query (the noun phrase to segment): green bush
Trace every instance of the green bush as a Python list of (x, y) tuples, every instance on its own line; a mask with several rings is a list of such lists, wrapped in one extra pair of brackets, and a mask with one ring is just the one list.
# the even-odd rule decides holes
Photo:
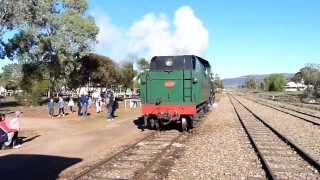
[(21, 87), (23, 88), (24, 92), (22, 96), (17, 96), (17, 98), (18, 102), (24, 105), (39, 105), (42, 95), (48, 91), (48, 80), (41, 80), (35, 81), (37, 80), (33, 80), (27, 79), (30, 81), (21, 81)]
[(17, 95), (16, 94), (15, 98), (17, 101), (19, 105), (27, 106), (32, 105), (32, 101), (30, 95), (26, 93), (21, 94)]
[(287, 83), (286, 80), (282, 74), (272, 74), (270, 75), (264, 79), (264, 82), (266, 90), (271, 91), (283, 91), (286, 84)]

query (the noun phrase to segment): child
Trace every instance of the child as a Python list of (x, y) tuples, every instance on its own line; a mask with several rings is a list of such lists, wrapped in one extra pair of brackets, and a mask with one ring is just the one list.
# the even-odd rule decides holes
[(69, 96), (69, 100), (68, 105), (71, 113), (73, 113), (74, 102), (71, 96), (70, 98)]
[(65, 116), (64, 109), (64, 101), (62, 97), (60, 95), (58, 103), (59, 109), (59, 116), (57, 117), (62, 117), (60, 116), (64, 117)]

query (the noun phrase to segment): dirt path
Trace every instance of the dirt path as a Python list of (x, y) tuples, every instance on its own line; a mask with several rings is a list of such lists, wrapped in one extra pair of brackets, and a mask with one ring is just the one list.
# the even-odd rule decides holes
[(129, 110), (120, 109), (115, 120), (111, 122), (107, 122), (104, 113), (96, 115), (93, 111), (91, 117), (77, 121), (75, 115), (70, 115), (66, 118), (57, 118), (51, 119), (46, 117), (46, 112), (37, 114), (26, 113), (22, 119), (23, 123), (20, 137), (24, 138), (23, 148), (0, 151), (0, 174), (4, 174), (6, 177), (1, 177), (7, 179), (53, 179), (66, 177), (74, 172), (76, 172), (101, 159), (118, 151), (126, 146), (147, 135), (149, 131), (142, 132), (137, 127), (133, 121), (141, 115), (137, 109), (133, 111)]

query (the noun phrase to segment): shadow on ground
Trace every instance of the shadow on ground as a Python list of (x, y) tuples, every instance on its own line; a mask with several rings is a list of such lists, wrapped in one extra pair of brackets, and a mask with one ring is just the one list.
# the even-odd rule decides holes
[(79, 158), (72, 158), (56, 156), (41, 155), (29, 154), (14, 154), (12, 155), (8, 155), (0, 157), (0, 169), (1, 179), (19, 179), (46, 180), (57, 179), (62, 171), (67, 168), (83, 160)]
[[(133, 122), (136, 126), (137, 128), (142, 130), (143, 131), (145, 129), (152, 130), (156, 130), (149, 127), (145, 128), (144, 125), (144, 117), (142, 116), (138, 118), (134, 120), (133, 121)], [(179, 123), (178, 124), (174, 123), (171, 123), (165, 126), (163, 125), (160, 125), (161, 129), (161, 131), (170, 130), (174, 130), (181, 131), (181, 127)]]
[(36, 135), (31, 137), (19, 136), (17, 139), (17, 144), (21, 144), (32, 141), (33, 140), (39, 137), (40, 137), (40, 135)]
[(9, 101), (5, 102), (0, 102), (0, 108), (7, 107), (15, 107), (19, 106), (19, 103), (15, 101)]

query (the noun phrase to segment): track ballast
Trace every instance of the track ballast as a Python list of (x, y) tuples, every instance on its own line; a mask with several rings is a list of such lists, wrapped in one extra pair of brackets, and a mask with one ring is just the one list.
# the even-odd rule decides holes
[(320, 166), (318, 162), (314, 158), (309, 155), (302, 149), (292, 142), (282, 134), (280, 133), (269, 124), (268, 124), (237, 99), (233, 98), (229, 96), (230, 100), (239, 119), (249, 138), (251, 143), (260, 159), (268, 179), (305, 179), (309, 178), (311, 179), (315, 179), (319, 178)]

